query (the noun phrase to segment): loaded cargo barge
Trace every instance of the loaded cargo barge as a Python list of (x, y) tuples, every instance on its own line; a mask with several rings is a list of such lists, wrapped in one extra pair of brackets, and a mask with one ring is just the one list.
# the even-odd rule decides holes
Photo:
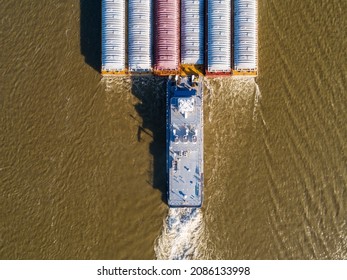
[(102, 0), (102, 75), (125, 75), (152, 74), (161, 76), (178, 75), (184, 76), (193, 75), (203, 75), (215, 77), (235, 75), (242, 76), (258, 76), (258, 29), (257, 0), (106, 0)]
[(205, 71), (207, 76), (223, 76), (231, 74), (231, 46), (232, 42), (231, 35), (231, 0), (218, 0), (216, 1), (208, 1), (207, 4), (207, 55)]
[(155, 35), (154, 33), (155, 49), (154, 74), (160, 76), (167, 76), (173, 74), (179, 74), (180, 66), (180, 0), (156, 0), (155, 3)]
[(203, 75), (204, 71), (204, 43), (205, 9), (204, 5), (205, 1), (190, 0), (181, 1), (181, 64), (180, 71), (181, 75)]
[(234, 0), (234, 63), (232, 71), (233, 76), (234, 75), (251, 76), (255, 77), (258, 73), (258, 17), (257, 10), (258, 12), (257, 0)]
[(166, 124), (167, 158), (167, 181), (168, 189), (167, 193), (168, 203), (169, 207), (201, 207), (203, 196), (203, 87), (202, 76), (195, 78), (194, 75), (189, 77), (169, 77), (167, 84)]

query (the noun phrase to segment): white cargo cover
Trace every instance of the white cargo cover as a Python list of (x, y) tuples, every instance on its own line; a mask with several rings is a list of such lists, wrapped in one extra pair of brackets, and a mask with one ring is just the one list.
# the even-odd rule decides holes
[(231, 68), (231, 0), (209, 0), (208, 3), (208, 45), (207, 72), (230, 72)]
[(128, 27), (128, 54), (129, 70), (136, 72), (146, 72), (151, 71), (152, 63), (152, 0), (129, 0), (128, 13), (128, 18), (129, 22)]
[(181, 64), (203, 64), (204, 62), (204, 0), (181, 0)]
[(234, 0), (235, 5), (234, 10), (234, 69), (240, 71), (257, 71), (257, 54), (258, 50), (257, 37), (257, 0)]
[(125, 70), (125, 52), (126, 54), (125, 45), (125, 0), (102, 0), (102, 71), (121, 71)]

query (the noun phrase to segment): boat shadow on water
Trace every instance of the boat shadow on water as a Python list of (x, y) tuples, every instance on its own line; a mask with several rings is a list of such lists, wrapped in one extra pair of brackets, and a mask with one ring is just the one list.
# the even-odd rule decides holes
[(100, 72), (101, 66), (101, 26), (102, 22), (101, 13), (102, 6), (100, 1), (90, 0), (80, 0), (80, 44), (81, 54), (84, 56), (85, 62), (98, 72)]
[[(156, 189), (160, 190), (162, 194), (162, 198), (163, 202), (167, 203), (166, 194), (166, 124), (166, 114), (165, 110), (166, 102), (166, 78), (149, 75), (137, 76), (131, 77), (131, 93), (139, 100), (135, 108), (142, 120), (138, 120), (138, 116), (129, 115), (138, 122), (137, 141), (142, 142), (145, 134), (152, 136), (152, 141), (149, 147), (149, 151), (152, 156), (152, 166), (149, 171), (150, 183)], [(85, 63), (92, 67), (95, 71), (100, 72), (101, 66), (101, 41), (102, 19), (101, 14), (102, 6), (100, 1), (90, 0), (80, 0), (80, 50), (85, 59)]]
[[(138, 123), (137, 139), (139, 142), (143, 141), (144, 134), (150, 135), (152, 137), (152, 141), (149, 146), (149, 151), (152, 156), (152, 166), (150, 171), (151, 182), (149, 182), (154, 188), (160, 190), (162, 194), (162, 201), (167, 203), (166, 192), (166, 112), (166, 84), (167, 78), (159, 77), (149, 75), (147, 76), (137, 76), (131, 77), (131, 88), (132, 94), (138, 99), (138, 103), (134, 106), (138, 114), (143, 120)], [(131, 115), (132, 118), (137, 119), (136, 117)]]

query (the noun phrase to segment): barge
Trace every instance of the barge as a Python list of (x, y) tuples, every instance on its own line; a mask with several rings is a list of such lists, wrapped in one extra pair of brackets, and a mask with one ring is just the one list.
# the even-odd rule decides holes
[(258, 48), (258, 30), (257, 1), (253, 0), (234, 0), (234, 56), (233, 75), (253, 76), (257, 76)]
[(152, 72), (152, 60), (153, 62), (152, 54), (153, 50), (152, 33), (152, 0), (128, 0), (128, 68), (130, 74), (146, 74)]
[(155, 56), (154, 67), (154, 74), (161, 76), (166, 76), (179, 73), (180, 67), (180, 0), (155, 0), (155, 16), (154, 39), (155, 44), (154, 49)]
[(207, 2), (207, 57), (205, 69), (206, 76), (223, 76), (231, 74), (231, 6), (231, 0), (211, 0)]
[(184, 76), (195, 75), (205, 75), (211, 77), (217, 77), (234, 75), (256, 77), (258, 73), (258, 7), (257, 0), (117, 0), (102, 0), (102, 67), (101, 71), (103, 75), (153, 74), (161, 76), (178, 75)]
[(116, 1), (110, 0), (103, 0), (102, 3), (102, 67), (101, 71), (103, 75), (122, 75), (127, 74), (126, 59), (126, 32), (125, 17), (126, 5), (125, 0), (120, 0)]
[(181, 52), (181, 75), (203, 75), (204, 71), (204, 31), (205, 9), (204, 5), (206, 1), (202, 0), (198, 1), (194, 0), (185, 0), (181, 2)]

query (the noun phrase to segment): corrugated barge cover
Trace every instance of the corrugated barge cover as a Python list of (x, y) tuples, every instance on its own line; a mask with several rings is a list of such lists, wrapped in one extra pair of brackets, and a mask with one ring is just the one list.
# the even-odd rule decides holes
[(180, 13), (180, 0), (155, 0), (155, 64), (154, 66), (155, 70), (175, 70), (175, 71), (179, 69), (180, 45), (179, 41), (180, 33), (180, 21), (179, 17)]
[(203, 64), (204, 62), (204, 0), (181, 0), (181, 64)]
[(125, 71), (125, 0), (103, 0), (102, 3), (102, 71)]
[(208, 36), (207, 72), (231, 72), (231, 0), (208, 0)]
[(146, 72), (151, 71), (152, 63), (152, 0), (129, 0), (128, 13), (129, 28), (128, 31), (129, 38), (128, 45), (128, 62), (130, 71), (139, 72)]
[(258, 35), (257, 24), (257, 0), (235, 0), (235, 5), (234, 24), (235, 28), (234, 43), (234, 69), (238, 71), (247, 70), (253, 70), (253, 71), (257, 69), (257, 50), (258, 46), (257, 39)]

